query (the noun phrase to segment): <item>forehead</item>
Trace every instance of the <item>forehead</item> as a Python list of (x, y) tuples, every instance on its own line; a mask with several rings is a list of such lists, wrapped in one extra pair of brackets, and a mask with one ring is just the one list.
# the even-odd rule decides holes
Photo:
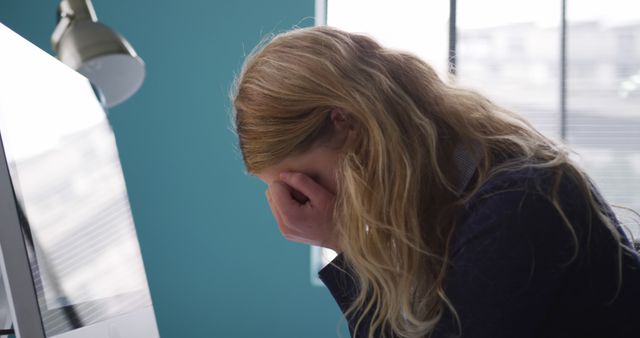
[(276, 168), (272, 166), (265, 169), (257, 173), (253, 173), (253, 175), (257, 177), (261, 180), (268, 185), (271, 185), (272, 182), (278, 178), (278, 175), (280, 171)]

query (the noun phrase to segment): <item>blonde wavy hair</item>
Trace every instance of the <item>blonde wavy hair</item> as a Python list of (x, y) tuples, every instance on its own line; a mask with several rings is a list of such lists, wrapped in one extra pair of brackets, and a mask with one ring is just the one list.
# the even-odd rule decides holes
[[(578, 238), (557, 199), (558, 184), (563, 174), (575, 178), (589, 203), (620, 243), (620, 236), (611, 220), (601, 211), (592, 194), (588, 178), (570, 159), (566, 148), (539, 133), (521, 116), (497, 105), (473, 91), (444, 83), (428, 64), (411, 54), (382, 47), (370, 37), (346, 32), (325, 26), (293, 30), (270, 37), (249, 55), (232, 89), (235, 125), (243, 158), (248, 172), (256, 174), (294, 154), (302, 153), (331, 136), (330, 110), (338, 107), (346, 111), (353, 125), (354, 138), (342, 148), (337, 175), (338, 188), (334, 213), (334, 219), (345, 261), (353, 272), (359, 286), (358, 295), (347, 314), (362, 311), (356, 326), (362, 325), (363, 313), (372, 313), (369, 338), (376, 332), (392, 332), (399, 337), (423, 337), (431, 334), (446, 305), (456, 314), (443, 289), (449, 258), (449, 248), (456, 221), (455, 215), (487, 179), (498, 172), (531, 166), (551, 169), (557, 179), (549, 198), (573, 235), (577, 254)], [(459, 144), (480, 156), (476, 177), (467, 193), (459, 196), (454, 184), (458, 179), (452, 154)]]

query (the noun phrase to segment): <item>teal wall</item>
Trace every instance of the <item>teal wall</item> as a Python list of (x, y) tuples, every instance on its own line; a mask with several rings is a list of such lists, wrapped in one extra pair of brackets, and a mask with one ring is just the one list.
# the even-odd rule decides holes
[[(335, 337), (340, 315), (339, 309), (325, 288), (311, 286), (309, 279), (309, 247), (283, 240), (264, 200), (265, 186), (258, 180), (245, 174), (230, 125), (228, 89), (242, 62), (242, 57), (267, 33), (296, 26), (313, 25), (314, 0), (157, 1), (94, 0), (98, 18), (124, 35), (147, 63), (147, 77), (140, 91), (128, 101), (110, 111), (110, 117), (116, 134), (161, 335), (166, 338), (199, 337), (265, 337), (292, 338)], [(44, 50), (51, 52), (49, 37), (55, 23), (56, 0), (1, 0), (0, 5), (0, 21)], [(343, 323), (340, 330), (347, 334)]]

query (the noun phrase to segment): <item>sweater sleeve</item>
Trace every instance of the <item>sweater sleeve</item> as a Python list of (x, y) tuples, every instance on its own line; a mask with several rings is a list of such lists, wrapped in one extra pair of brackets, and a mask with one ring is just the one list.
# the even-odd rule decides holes
[[(571, 235), (552, 205), (541, 196), (521, 191), (494, 194), (478, 202), (458, 226), (451, 254), (451, 263), (445, 281), (445, 292), (460, 319), (460, 326), (447, 307), (443, 305), (443, 315), (431, 338), (453, 337), (461, 333), (464, 338), (536, 337), (536, 329), (542, 322), (547, 309), (551, 306), (562, 282), (567, 262), (572, 255)], [(355, 298), (357, 287), (355, 279), (344, 264), (344, 258), (340, 255), (320, 271), (319, 276), (344, 312)], [(366, 338), (368, 323), (362, 323), (357, 335)], [(355, 316), (347, 318), (352, 336)]]

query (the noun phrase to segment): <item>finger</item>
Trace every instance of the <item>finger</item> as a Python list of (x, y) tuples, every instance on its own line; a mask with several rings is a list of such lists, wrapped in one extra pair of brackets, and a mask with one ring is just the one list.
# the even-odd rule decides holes
[(296, 199), (291, 196), (291, 188), (285, 183), (281, 181), (273, 181), (269, 188), (271, 197), (284, 222), (288, 225), (297, 224), (304, 219), (305, 213), (309, 205), (307, 204), (300, 204)]
[(299, 191), (312, 201), (321, 198), (325, 198), (332, 195), (328, 190), (308, 176), (302, 173), (296, 172), (284, 172), (280, 174), (280, 178), (286, 183), (294, 189)]

